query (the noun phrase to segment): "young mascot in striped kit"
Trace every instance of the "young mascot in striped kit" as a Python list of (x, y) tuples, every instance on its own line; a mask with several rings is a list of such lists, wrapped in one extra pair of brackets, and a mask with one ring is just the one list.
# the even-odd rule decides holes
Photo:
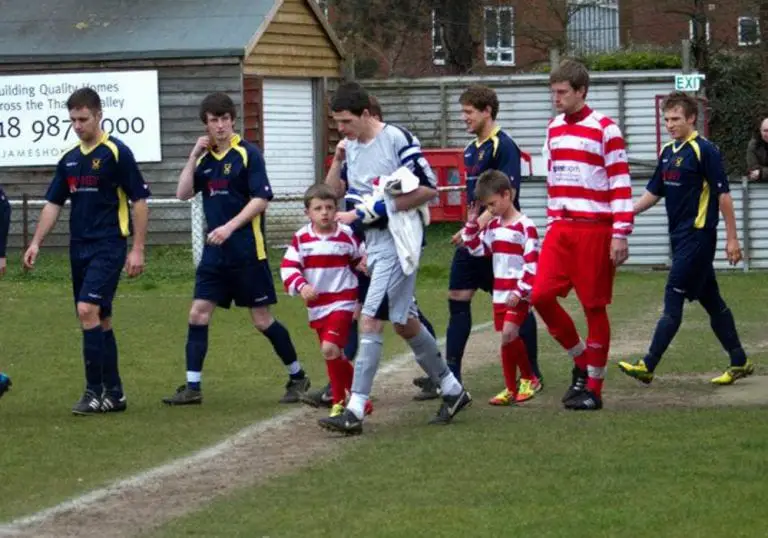
[[(535, 278), (539, 247), (538, 234), (535, 224), (514, 206), (517, 193), (506, 174), (496, 170), (488, 170), (480, 176), (475, 189), (475, 197), (492, 214), (492, 219), (482, 232), (478, 222), (479, 204), (474, 202), (469, 214), (469, 219), (462, 231), (462, 239), (469, 254), (478, 257), (490, 257), (493, 269), (493, 305), (495, 329), (502, 333), (501, 358), (506, 388), (488, 402), (492, 405), (513, 405), (533, 398), (541, 383), (535, 375), (528, 357), (526, 346), (520, 335), (521, 328), (529, 314), (529, 298)], [(520, 384), (516, 383), (518, 367), (521, 373)]]
[[(629, 255), (627, 239), (632, 230), (634, 220), (630, 179), (625, 145), (620, 129), (611, 119), (589, 108), (585, 102), (589, 84), (589, 74), (583, 64), (567, 59), (550, 76), (552, 96), (559, 115), (550, 122), (544, 149), (548, 162), (548, 231), (542, 247), (532, 301), (554, 338), (568, 351), (575, 363), (571, 385), (562, 400), (568, 410), (597, 410), (602, 408), (601, 393), (610, 344), (610, 325), (606, 308), (611, 301), (616, 267), (625, 262)], [(586, 346), (579, 336), (571, 318), (559, 304), (557, 298), (566, 296), (573, 287), (586, 315), (588, 334)]]
[[(351, 389), (354, 367), (343, 351), (348, 342), (358, 298), (358, 277), (355, 270), (364, 258), (364, 246), (350, 227), (336, 222), (337, 199), (334, 190), (325, 184), (315, 184), (307, 190), (304, 197), (305, 210), (310, 222), (295, 233), (281, 263), (281, 275), (286, 291), (293, 296), (299, 295), (307, 304), (310, 326), (317, 331), (329, 378), (332, 401), (331, 417), (343, 413), (346, 396)], [(372, 407), (368, 400), (365, 414), (370, 414)]]

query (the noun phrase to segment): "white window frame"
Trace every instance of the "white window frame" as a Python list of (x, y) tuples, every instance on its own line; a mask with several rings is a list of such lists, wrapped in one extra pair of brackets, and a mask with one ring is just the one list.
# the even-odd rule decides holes
[[(483, 46), (485, 64), (489, 66), (516, 66), (515, 43), (515, 10), (513, 6), (484, 6)], [(501, 33), (500, 14), (505, 11), (510, 12), (511, 28), (510, 47), (501, 47)], [(497, 32), (496, 47), (489, 47), (487, 42), (485, 29), (489, 12), (493, 14), (496, 19)], [(487, 56), (489, 52), (495, 52), (497, 55), (497, 61), (488, 61)], [(505, 61), (501, 59), (503, 53), (507, 53), (511, 54), (511, 60)]]
[[(442, 43), (436, 43), (436, 39), (439, 29), (437, 23), (436, 9), (432, 9), (431, 13), (432, 29), (431, 33), (432, 45), (432, 59), (434, 65), (445, 65), (446, 61), (445, 56), (446, 52)], [(441, 54), (441, 58), (437, 56)]]
[[(760, 26), (758, 17), (742, 16), (738, 17), (737, 26), (737, 33), (738, 45), (742, 47), (745, 46), (751, 46), (760, 44)], [(741, 28), (742, 22), (747, 20), (755, 23), (757, 34), (755, 42), (747, 42), (742, 40), (742, 33)]]
[[(692, 43), (694, 40), (694, 28), (695, 22), (693, 19), (689, 19), (689, 39)], [(711, 39), (710, 26), (710, 22), (708, 19), (705, 24), (706, 43), (710, 45)]]

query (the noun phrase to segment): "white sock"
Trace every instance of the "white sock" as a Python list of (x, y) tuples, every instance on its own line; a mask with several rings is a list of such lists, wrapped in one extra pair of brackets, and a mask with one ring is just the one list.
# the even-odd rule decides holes
[(186, 379), (188, 383), (197, 383), (201, 382), (201, 372), (190, 371), (186, 371)]
[(298, 374), (301, 370), (301, 366), (299, 362), (300, 361), (295, 361), (288, 365), (287, 368), (290, 375), (294, 375)]
[(440, 383), (441, 391), (443, 395), (454, 396), (460, 394), (463, 388), (460, 382), (456, 378), (452, 372), (448, 371), (448, 374), (444, 376), (440, 379)]
[(366, 401), (368, 401), (368, 396), (359, 393), (353, 392), (347, 405), (346, 408), (352, 412), (357, 418), (361, 420), (364, 418)]

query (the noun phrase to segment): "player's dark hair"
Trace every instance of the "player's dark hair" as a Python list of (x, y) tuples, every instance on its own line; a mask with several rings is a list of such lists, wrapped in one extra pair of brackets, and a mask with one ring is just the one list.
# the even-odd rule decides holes
[(481, 201), (485, 200), (494, 195), (506, 192), (511, 192), (510, 196), (514, 199), (516, 191), (510, 182), (510, 178), (503, 172), (494, 169), (483, 172), (478, 179), (475, 188), (475, 198)]
[(72, 93), (68, 99), (66, 104), (69, 111), (81, 108), (86, 108), (95, 113), (102, 111), (102, 103), (99, 95), (94, 89), (87, 87), (79, 89)]
[(676, 107), (681, 107), (686, 119), (692, 117), (696, 118), (698, 115), (698, 103), (695, 98), (688, 94), (679, 91), (675, 91), (666, 96), (662, 103), (662, 111), (670, 110)]
[(375, 96), (371, 95), (369, 97), (369, 112), (371, 116), (377, 116), (381, 122), (383, 120), (383, 114), (381, 106), (379, 100)]
[(205, 97), (200, 106), (200, 118), (203, 124), (207, 124), (208, 114), (218, 118), (229, 114), (233, 122), (236, 117), (236, 108), (234, 102), (226, 93), (220, 92), (215, 92)]
[(498, 97), (495, 91), (489, 87), (478, 85), (473, 85), (464, 91), (459, 98), (460, 105), (469, 105), (480, 111), (483, 111), (490, 106), (491, 118), (495, 120), (499, 110), (499, 102)]
[(331, 187), (324, 183), (317, 183), (308, 188), (304, 195), (304, 205), (307, 210), (311, 204), (312, 200), (317, 199), (324, 201), (332, 201), (336, 202), (338, 198), (335, 191)]
[(356, 116), (362, 116), (364, 110), (368, 109), (370, 114), (371, 100), (369, 93), (358, 83), (354, 82), (348, 82), (340, 85), (336, 91), (331, 102), (331, 110), (334, 112), (348, 111)]
[(579, 61), (571, 59), (566, 59), (561, 62), (558, 67), (551, 72), (549, 78), (550, 84), (563, 82), (567, 82), (576, 91), (583, 89), (586, 97), (589, 88), (590, 78), (589, 73), (585, 65)]

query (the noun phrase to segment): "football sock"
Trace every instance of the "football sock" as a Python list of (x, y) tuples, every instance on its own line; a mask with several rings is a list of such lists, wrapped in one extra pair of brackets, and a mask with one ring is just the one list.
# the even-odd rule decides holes
[(537, 324), (535, 315), (531, 310), (520, 328), (520, 337), (524, 343), (528, 362), (533, 373), (538, 378), (542, 378), (538, 363), (538, 349)]
[(83, 355), (85, 367), (86, 385), (88, 390), (100, 396), (102, 394), (103, 372), (104, 332), (100, 325), (90, 329), (85, 329), (82, 331), (83, 335)]
[(459, 382), (461, 381), (462, 360), (471, 331), (472, 324), (471, 303), (468, 301), (460, 301), (449, 299), (449, 312), (450, 316), (446, 332), (446, 360), (451, 371)]
[(103, 332), (104, 337), (103, 372), (103, 382), (107, 392), (119, 399), (122, 398), (123, 394), (121, 379), (119, 374), (118, 361), (118, 350), (113, 329), (110, 329)]
[(278, 321), (274, 320), (272, 324), (262, 332), (269, 340), (272, 345), (274, 350), (288, 370), (291, 379), (303, 379), (305, 375), (298, 360), (296, 352), (289, 333), (285, 327)]
[(187, 341), (186, 346), (186, 357), (187, 385), (190, 390), (201, 390), (201, 374), (205, 357), (207, 353), (208, 345), (208, 325), (199, 325), (189, 324)]
[(588, 330), (587, 348), (585, 353), (587, 357), (588, 365), (587, 389), (600, 398), (605, 375), (610, 343), (610, 323), (605, 306), (593, 308), (585, 308)]

